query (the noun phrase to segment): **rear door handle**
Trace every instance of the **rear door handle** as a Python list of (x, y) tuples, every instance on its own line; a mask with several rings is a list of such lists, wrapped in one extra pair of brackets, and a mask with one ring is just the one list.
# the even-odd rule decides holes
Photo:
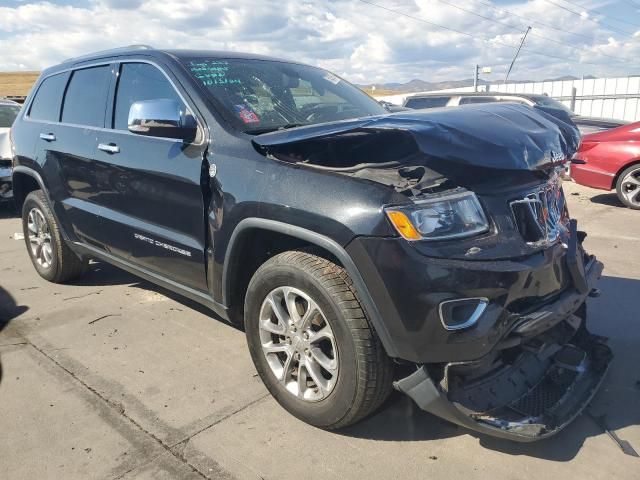
[(54, 141), (56, 140), (56, 136), (54, 134), (50, 133), (40, 133), (39, 138), (48, 142)]
[(115, 144), (111, 143), (109, 144), (105, 144), (101, 143), (98, 145), (98, 149), (102, 151), (106, 152), (110, 154), (116, 154), (120, 152), (120, 148)]

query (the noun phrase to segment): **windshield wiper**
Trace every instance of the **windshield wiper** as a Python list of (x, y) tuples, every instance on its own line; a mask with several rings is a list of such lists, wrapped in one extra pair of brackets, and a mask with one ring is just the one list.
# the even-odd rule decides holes
[(298, 127), (302, 126), (311, 125), (311, 123), (290, 123), (282, 125), (248, 130), (247, 129), (246, 133), (259, 135), (260, 134), (268, 133), (280, 130), (284, 130)]

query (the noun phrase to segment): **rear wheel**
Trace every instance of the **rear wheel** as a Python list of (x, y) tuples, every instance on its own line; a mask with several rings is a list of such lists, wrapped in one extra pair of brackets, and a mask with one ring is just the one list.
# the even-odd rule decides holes
[(621, 202), (631, 209), (640, 209), (640, 164), (638, 165), (634, 165), (624, 170), (620, 175), (616, 184), (616, 189), (617, 195)]
[(86, 269), (87, 261), (79, 258), (66, 244), (62, 237), (58, 226), (43, 192), (39, 189), (28, 194), (23, 205), (22, 214), (24, 239), (32, 262), (40, 276), (52, 282), (59, 283), (67, 281), (80, 276)]
[(281, 405), (295, 416), (310, 424), (327, 429), (341, 428), (354, 423), (376, 410), (390, 394), (392, 383), (392, 365), (363, 311), (352, 286), (351, 280), (342, 267), (324, 258), (306, 252), (290, 251), (275, 256), (260, 267), (253, 277), (247, 291), (245, 313), (245, 328), (250, 352), (259, 374), (270, 392)]

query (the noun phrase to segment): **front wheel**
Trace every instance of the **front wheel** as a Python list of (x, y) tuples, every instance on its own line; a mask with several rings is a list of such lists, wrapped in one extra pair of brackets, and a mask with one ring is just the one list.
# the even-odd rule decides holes
[(377, 409), (390, 394), (392, 383), (392, 365), (361, 307), (349, 277), (342, 267), (322, 257), (302, 251), (290, 251), (275, 256), (262, 265), (253, 276), (248, 288), (245, 305), (245, 329), (250, 352), (258, 373), (273, 396), (288, 411), (305, 422), (322, 428), (333, 429), (344, 427), (357, 422)]
[(622, 172), (618, 178), (616, 185), (616, 193), (621, 202), (631, 209), (640, 209), (640, 164), (638, 165), (633, 165)]

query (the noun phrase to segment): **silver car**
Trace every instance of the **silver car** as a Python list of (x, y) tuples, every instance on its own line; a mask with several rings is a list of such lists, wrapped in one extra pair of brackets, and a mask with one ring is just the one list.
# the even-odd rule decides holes
[(0, 99), (0, 202), (11, 199), (13, 196), (11, 175), (12, 161), (12, 154), (9, 135), (12, 124), (21, 109), (21, 105), (13, 101), (9, 100)]

